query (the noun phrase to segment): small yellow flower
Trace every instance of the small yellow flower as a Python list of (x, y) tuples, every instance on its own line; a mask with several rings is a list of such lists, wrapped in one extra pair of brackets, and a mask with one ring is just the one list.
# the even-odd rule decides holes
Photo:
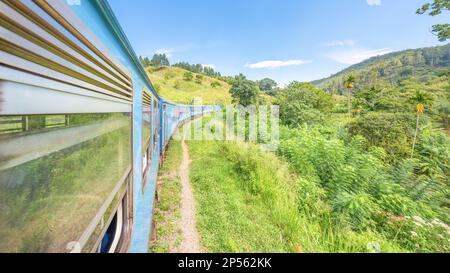
[(419, 115), (424, 113), (425, 108), (423, 104), (418, 104), (417, 107), (417, 114), (419, 114)]

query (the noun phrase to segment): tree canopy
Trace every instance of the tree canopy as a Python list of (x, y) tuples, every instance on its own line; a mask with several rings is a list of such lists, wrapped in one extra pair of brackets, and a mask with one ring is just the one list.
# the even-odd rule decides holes
[(260, 91), (257, 85), (252, 81), (247, 79), (243, 74), (239, 74), (235, 79), (230, 90), (231, 95), (233, 99), (233, 103), (237, 103), (243, 106), (248, 106), (254, 104), (256, 104)]
[(258, 85), (261, 91), (262, 91), (269, 95), (274, 95), (274, 92), (277, 86), (277, 84), (273, 79), (267, 78), (261, 79), (263, 80), (258, 81)]
[(170, 66), (170, 63), (166, 55), (167, 54), (154, 54), (154, 55), (151, 61), (150, 60), (151, 66), (158, 67), (166, 66)]
[[(450, 0), (434, 0), (434, 2), (425, 4), (420, 8), (417, 10), (417, 14), (422, 14), (420, 15), (427, 13), (431, 16), (436, 16), (442, 14), (443, 11), (450, 11)], [(449, 22), (444, 24), (439, 24), (433, 25), (432, 30), (438, 37), (439, 41), (443, 42), (449, 39), (450, 39), (450, 26)]]
[(305, 123), (318, 123), (323, 121), (326, 114), (330, 112), (332, 108), (332, 100), (331, 96), (321, 89), (309, 83), (292, 82), (287, 88), (281, 90), (277, 96), (277, 100), (280, 107), (280, 117), (284, 124), (295, 127)]

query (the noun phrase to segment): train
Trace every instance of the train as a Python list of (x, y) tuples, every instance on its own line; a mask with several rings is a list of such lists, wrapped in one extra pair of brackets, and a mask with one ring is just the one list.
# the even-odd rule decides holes
[(157, 174), (165, 151), (175, 130), (184, 122), (208, 113), (219, 111), (221, 107), (216, 105), (183, 105), (170, 102), (158, 95), (107, 1), (99, 0), (0, 0), (0, 7), (0, 205), (0, 253), (148, 253), (152, 229), (152, 219), (157, 183)]

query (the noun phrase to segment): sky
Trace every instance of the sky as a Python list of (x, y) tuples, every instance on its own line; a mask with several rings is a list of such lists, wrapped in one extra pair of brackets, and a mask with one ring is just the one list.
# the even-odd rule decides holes
[(414, 12), (428, 1), (424, 0), (130, 0), (108, 0), (133, 47), (138, 55), (152, 57), (154, 53), (166, 53), (171, 63), (182, 61), (213, 67), (224, 75), (232, 76), (242, 73), (252, 80), (257, 80), (267, 77), (275, 79), (281, 87), (292, 81), (311, 81), (329, 76), (351, 65), (373, 56), (406, 49), (443, 45), (430, 31), (433, 24), (446, 23), (448, 14), (433, 17), (426, 15), (418, 15)]

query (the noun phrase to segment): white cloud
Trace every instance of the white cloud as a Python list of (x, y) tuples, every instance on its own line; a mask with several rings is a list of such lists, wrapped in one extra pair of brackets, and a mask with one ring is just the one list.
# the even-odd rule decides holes
[(381, 6), (381, 0), (366, 0), (368, 5), (373, 6)]
[(174, 49), (168, 48), (160, 48), (162, 49), (158, 49), (156, 52), (156, 54), (164, 54), (168, 57), (171, 57), (174, 51)]
[(205, 68), (210, 68), (215, 69), (215, 66), (211, 64), (202, 64), (202, 67)]
[(338, 51), (328, 54), (327, 56), (331, 59), (337, 62), (345, 64), (356, 64), (372, 57), (387, 54), (393, 52), (394, 50), (387, 48), (383, 48), (381, 49), (372, 50), (360, 49), (354, 49), (347, 51)]
[(342, 40), (338, 41), (334, 41), (327, 43), (324, 44), (324, 46), (329, 47), (336, 47), (351, 46), (355, 46), (357, 43), (357, 41), (353, 40)]
[(269, 60), (267, 61), (263, 61), (252, 64), (246, 64), (246, 68), (247, 67), (254, 69), (264, 69), (268, 68), (270, 69), (274, 69), (282, 67), (295, 66), (311, 63), (311, 61), (297, 60), (289, 60), (285, 61), (275, 60)]

